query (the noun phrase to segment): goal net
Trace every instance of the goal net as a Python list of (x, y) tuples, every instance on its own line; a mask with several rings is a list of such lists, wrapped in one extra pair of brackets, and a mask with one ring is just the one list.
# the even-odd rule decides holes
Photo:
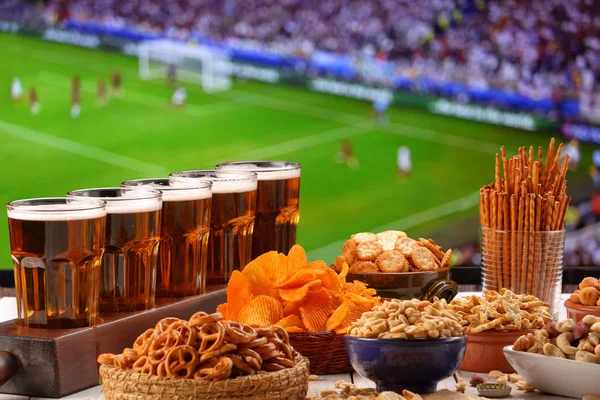
[(204, 91), (208, 93), (229, 90), (232, 84), (231, 73), (232, 67), (229, 54), (223, 50), (196, 45), (191, 45), (165, 40), (155, 40), (141, 43), (138, 49), (139, 65), (139, 75), (141, 79), (168, 79), (168, 75), (174, 75), (175, 80), (201, 84)]

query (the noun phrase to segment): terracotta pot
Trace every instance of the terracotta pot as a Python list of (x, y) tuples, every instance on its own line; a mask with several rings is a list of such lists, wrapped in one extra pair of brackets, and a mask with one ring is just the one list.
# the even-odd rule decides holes
[(587, 315), (592, 315), (600, 317), (600, 306), (588, 306), (572, 302), (570, 299), (567, 299), (564, 304), (567, 311), (567, 318), (573, 319), (576, 323), (582, 319)]
[(468, 334), (468, 338), (467, 347), (464, 359), (460, 369), (473, 372), (487, 373), (493, 370), (499, 370), (506, 373), (514, 373), (515, 371), (506, 359), (503, 350), (506, 345), (513, 345), (517, 338), (530, 332), (534, 332), (534, 330), (520, 330), (518, 331), (486, 331), (474, 334)]

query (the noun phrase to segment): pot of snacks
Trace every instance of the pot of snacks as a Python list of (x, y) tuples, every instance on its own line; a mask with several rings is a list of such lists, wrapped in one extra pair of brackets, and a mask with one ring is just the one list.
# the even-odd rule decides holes
[(567, 317), (577, 322), (587, 315), (594, 315), (600, 317), (600, 283), (598, 279), (593, 277), (586, 277), (579, 285), (579, 289), (572, 293), (569, 299), (565, 301), (565, 305), (567, 312)]
[(444, 298), (449, 301), (458, 293), (458, 287), (456, 283), (450, 280), (450, 267), (449, 263), (452, 250), (444, 251), (431, 239), (423, 239), (415, 240), (408, 237), (404, 232), (388, 230), (377, 234), (365, 232), (354, 234), (345, 243), (342, 250), (343, 255), (337, 257), (336, 262), (332, 267), (340, 273), (346, 263), (349, 267), (348, 281), (361, 281), (376, 291), (378, 296), (385, 298), (412, 299), (417, 298), (421, 299)]
[(449, 307), (456, 312), (460, 313), (468, 324), (467, 328), (468, 342), (465, 356), (460, 369), (473, 372), (488, 372), (494, 370), (509, 373), (515, 372), (513, 368), (504, 355), (503, 348), (513, 343), (519, 337), (543, 326), (552, 321), (549, 311), (548, 303), (542, 302), (534, 296), (513, 294), (509, 289), (502, 289), (500, 293), (493, 291), (484, 291), (484, 297), (472, 296), (452, 300)]
[(378, 392), (389, 391), (400, 393), (405, 389), (417, 393), (435, 392), (439, 382), (451, 376), (459, 369), (466, 349), (467, 341), (461, 315), (450, 309), (444, 300), (431, 302), (427, 301), (390, 299), (369, 311), (362, 314), (361, 318), (354, 322), (345, 341), (350, 361), (355, 371), (376, 383)]
[(600, 373), (599, 357), (600, 353), (600, 317), (589, 315), (576, 323), (570, 319), (562, 321), (555, 325), (549, 324), (541, 329), (518, 338), (513, 345), (505, 347), (504, 352), (508, 360), (518, 373), (528, 384), (542, 392), (557, 395), (576, 398), (584, 398), (588, 395), (600, 396), (600, 381), (598, 377)]
[(163, 319), (139, 336), (130, 348), (125, 348), (122, 354), (103, 354), (98, 357), (103, 392), (107, 400), (126, 400), (213, 399), (304, 399), (307, 393), (309, 369), (308, 360), (295, 352), (289, 342), (287, 331), (280, 327), (254, 329), (250, 326), (230, 321), (224, 321), (221, 313), (209, 314), (198, 312), (191, 317), (189, 321), (172, 318)]
[(258, 327), (281, 326), (289, 332), (291, 345), (301, 354), (310, 360), (310, 369), (312, 374), (333, 374), (353, 371), (345, 349), (344, 337), (351, 323), (380, 302), (374, 291), (361, 282), (347, 283), (345, 278), (349, 268), (338, 274), (323, 261), (307, 262), (306, 253), (302, 247), (294, 245), (287, 256), (276, 252), (268, 252), (258, 257), (247, 265), (242, 272), (236, 271), (232, 274), (226, 290), (228, 301), (217, 308), (227, 319)]

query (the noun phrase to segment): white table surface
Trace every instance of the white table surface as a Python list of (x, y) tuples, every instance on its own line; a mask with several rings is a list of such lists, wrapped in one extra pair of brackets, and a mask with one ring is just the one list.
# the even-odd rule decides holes
[[(325, 390), (333, 390), (335, 381), (342, 380), (348, 382), (352, 382), (359, 387), (367, 388), (376, 386), (373, 382), (355, 373), (353, 374), (347, 373), (345, 374), (325, 375), (319, 376), (319, 380), (309, 382), (309, 395), (313, 394), (317, 394)], [(96, 386), (62, 398), (72, 400), (106, 400), (101, 391), (101, 386)], [(16, 303), (14, 298), (6, 297), (0, 299), (0, 322), (16, 318)], [(566, 399), (563, 397), (543, 394), (538, 392), (527, 393), (517, 390), (512, 383), (513, 389), (511, 395), (506, 399), (525, 399), (529, 400), (548, 399)], [(453, 376), (441, 382), (438, 386), (438, 390), (446, 389), (451, 390), (455, 390), (455, 380)], [(0, 400), (35, 400), (43, 398), (32, 398), (24, 396), (0, 394)], [(461, 374), (465, 381), (469, 381), (473, 373), (464, 371)], [(467, 389), (466, 394), (478, 396), (476, 389), (469, 386)], [(566, 310), (561, 306), (560, 319), (566, 319)], [(469, 292), (461, 292), (458, 297), (481, 293)], [(562, 295), (566, 299), (569, 295)]]

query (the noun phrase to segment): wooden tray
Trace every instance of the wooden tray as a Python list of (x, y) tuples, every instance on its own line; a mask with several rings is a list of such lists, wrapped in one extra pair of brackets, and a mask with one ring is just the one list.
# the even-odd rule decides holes
[(152, 310), (130, 313), (114, 314), (102, 317), (104, 321), (94, 328), (69, 329), (65, 330), (46, 330), (17, 327), (14, 320), (0, 323), (0, 393), (14, 394), (39, 397), (62, 397), (99, 384), (97, 356), (102, 353), (120, 353), (124, 347), (130, 347), (139, 334), (152, 327), (161, 319), (167, 317), (175, 317), (187, 319), (196, 311), (214, 312), (217, 306), (226, 301), (225, 290), (217, 290), (206, 294), (175, 301), (171, 303), (158, 306)]

